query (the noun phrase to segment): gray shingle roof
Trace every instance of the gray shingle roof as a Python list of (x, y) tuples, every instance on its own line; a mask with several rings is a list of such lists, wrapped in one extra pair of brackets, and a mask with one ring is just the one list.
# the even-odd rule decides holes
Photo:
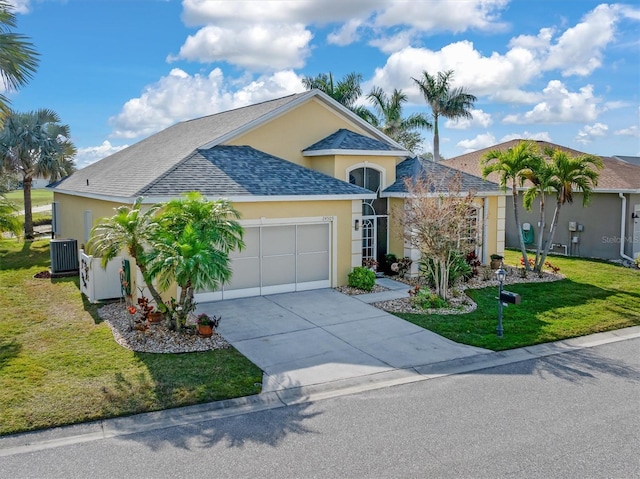
[(312, 195), (316, 196), (351, 195), (354, 199), (372, 195), (371, 191), (365, 189), (257, 150), (249, 146), (229, 146), (219, 145), (205, 150), (199, 150), (165, 173), (147, 187), (139, 191), (138, 195), (155, 197), (160, 196), (176, 196), (189, 191), (198, 191), (206, 196), (217, 197), (265, 196), (297, 196)]
[(398, 148), (391, 144), (344, 129), (340, 129), (332, 134), (304, 149), (303, 152), (308, 152), (322, 150), (353, 150), (376, 151), (399, 151)]
[(411, 157), (404, 160), (396, 166), (396, 181), (382, 192), (384, 194), (399, 194), (407, 193), (405, 182), (406, 178), (412, 178), (416, 179), (425, 174), (434, 177), (439, 182), (446, 186), (455, 175), (460, 175), (462, 191), (488, 192), (500, 192), (499, 185), (490, 181), (486, 181), (479, 177), (471, 175), (432, 161), (422, 160), (417, 157)]
[(83, 194), (92, 194), (114, 196), (127, 198), (136, 196), (158, 177), (169, 170), (198, 148), (238, 129), (312, 92), (305, 92), (196, 119), (178, 123), (122, 150), (80, 170), (56, 185), (56, 189)]

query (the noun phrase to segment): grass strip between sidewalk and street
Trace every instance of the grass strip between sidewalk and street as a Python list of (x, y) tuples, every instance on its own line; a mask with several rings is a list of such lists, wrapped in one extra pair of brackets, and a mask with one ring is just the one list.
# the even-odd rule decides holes
[(49, 269), (49, 241), (19, 242), (11, 238), (0, 243), (0, 435), (182, 406), (255, 394), (261, 391), (262, 371), (234, 349), (180, 354), (137, 353), (123, 348), (114, 341), (110, 328), (97, 315), (98, 306), (87, 302), (79, 290), (78, 277), (51, 279), (35, 279), (34, 274)]
[[(459, 343), (490, 349), (496, 351), (555, 341), (632, 326), (640, 325), (640, 270), (627, 268), (605, 261), (559, 256), (554, 255), (547, 259), (567, 278), (553, 282), (526, 283), (507, 285), (505, 289), (520, 294), (522, 301), (520, 305), (510, 305), (503, 309), (504, 336), (500, 339), (496, 334), (498, 312), (497, 287), (468, 290), (465, 291), (478, 305), (477, 309), (469, 314), (453, 315), (396, 313), (399, 317)], [(520, 251), (506, 251), (505, 256), (505, 266), (519, 267), (521, 255)]]

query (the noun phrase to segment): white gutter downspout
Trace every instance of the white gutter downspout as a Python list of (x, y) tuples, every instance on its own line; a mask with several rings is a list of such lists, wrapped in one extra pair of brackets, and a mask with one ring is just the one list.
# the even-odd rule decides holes
[(483, 201), (483, 219), (482, 256), (481, 260), (483, 264), (487, 264), (488, 252), (487, 250), (488, 248), (487, 240), (488, 236), (488, 224), (489, 204), (489, 200), (486, 196)]
[(622, 258), (633, 262), (635, 260), (624, 253), (625, 240), (626, 236), (626, 221), (625, 223), (627, 213), (626, 212), (626, 198), (623, 193), (618, 193), (619, 197), (622, 201), (621, 218), (620, 244), (620, 249), (619, 253)]

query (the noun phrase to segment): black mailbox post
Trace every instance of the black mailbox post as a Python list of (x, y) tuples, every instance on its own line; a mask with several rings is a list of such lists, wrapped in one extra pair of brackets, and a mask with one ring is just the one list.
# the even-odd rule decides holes
[(521, 297), (519, 294), (504, 290), (500, 292), (500, 300), (505, 303), (517, 305), (521, 303)]

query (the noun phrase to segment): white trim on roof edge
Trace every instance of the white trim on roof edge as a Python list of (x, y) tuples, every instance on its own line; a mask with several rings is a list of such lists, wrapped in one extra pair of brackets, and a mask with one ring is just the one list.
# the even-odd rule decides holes
[[(208, 200), (222, 199), (226, 199), (232, 202), (237, 203), (292, 201), (331, 201), (342, 200), (375, 199), (376, 194), (353, 194), (351, 195), (344, 194), (340, 195), (290, 195), (268, 196), (258, 196), (248, 195), (244, 196), (218, 197), (206, 196)], [(87, 193), (58, 189), (53, 189), (54, 193), (59, 193), (68, 195), (126, 204), (133, 203), (140, 195), (132, 197), (125, 197), (91, 193)], [(166, 202), (175, 199), (180, 198), (180, 194), (173, 196), (144, 196), (142, 204), (152, 204)]]
[(366, 150), (344, 149), (327, 149), (323, 150), (302, 151), (304, 157), (317, 156), (341, 155), (348, 156), (383, 156), (402, 157), (407, 156), (407, 150)]

